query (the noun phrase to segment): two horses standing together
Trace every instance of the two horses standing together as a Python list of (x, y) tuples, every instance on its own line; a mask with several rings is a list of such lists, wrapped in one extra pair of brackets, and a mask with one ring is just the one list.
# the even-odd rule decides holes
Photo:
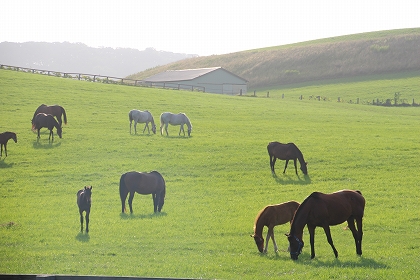
[[(59, 138), (62, 138), (62, 117), (63, 115), (65, 125), (67, 122), (66, 112), (62, 106), (57, 105), (47, 106), (49, 105), (41, 104), (37, 109), (34, 114), (32, 121), (32, 130), (35, 131), (37, 130), (37, 138), (39, 141), (40, 135), (40, 128), (46, 128), (50, 131), (49, 136), (49, 141), (54, 141), (53, 127), (54, 129), (55, 127)], [(55, 116), (57, 119), (56, 121), (54, 118)]]
[[(337, 225), (347, 221), (348, 227), (351, 231), (355, 242), (357, 255), (362, 255), (362, 239), (363, 235), (362, 224), (362, 219), (364, 215), (365, 200), (360, 191), (343, 190), (330, 194), (325, 194), (318, 192), (314, 192), (310, 195), (300, 204), (295, 201), (291, 201), (276, 205), (271, 205), (267, 206), (259, 212), (255, 220), (253, 237), (258, 249), (262, 254), (267, 252), (270, 237), (273, 242), (275, 253), (278, 249), (275, 239), (273, 228), (278, 225), (284, 224), (290, 222), (291, 225), (289, 234), (286, 234), (289, 242), (290, 257), (296, 261), (304, 246), (303, 237), (303, 230), (306, 224), (310, 236), (311, 254), (311, 258), (315, 258), (315, 251), (314, 244), (316, 227), (322, 227), (336, 258), (338, 257), (338, 253), (333, 243), (330, 230), (330, 225)], [(262, 233), (264, 226), (268, 227), (265, 248)]]
[[(192, 125), (188, 117), (183, 113), (174, 114), (169, 112), (161, 113), (160, 119), (161, 123), (160, 128), (161, 135), (163, 135), (163, 127), (165, 130), (168, 137), (168, 128), (167, 130), (169, 124), (174, 125), (180, 125), (179, 136), (183, 132), (184, 137), (185, 135), (184, 125), (188, 126), (187, 127), (187, 132), (190, 137), (192, 129)], [(130, 130), (130, 135), (131, 133), (132, 122), (134, 121), (134, 127), (135, 133), (137, 133), (136, 129), (137, 123), (145, 123), (145, 126), (143, 130), (143, 134), (147, 127), (149, 135), (150, 133), (148, 124), (151, 123), (152, 127), (152, 132), (156, 135), (156, 127), (153, 116), (148, 110), (144, 111), (134, 109), (129, 112)]]
[[(333, 243), (330, 231), (330, 226), (340, 224), (347, 221), (348, 227), (351, 231), (356, 245), (356, 254), (362, 255), (362, 239), (363, 235), (362, 224), (362, 219), (364, 215), (365, 200), (360, 191), (343, 190), (330, 194), (325, 194), (318, 192), (314, 192), (310, 195), (300, 204), (295, 201), (290, 201), (285, 203), (274, 205), (268, 205), (259, 212), (254, 223), (254, 234), (251, 235), (254, 239), (258, 249), (262, 254), (267, 252), (270, 237), (273, 242), (275, 253), (278, 249), (275, 239), (273, 228), (278, 225), (284, 224), (290, 221), (290, 233), (286, 234), (289, 244), (290, 255), (293, 260), (297, 260), (301, 252), (304, 245), (303, 238), (303, 230), (306, 225), (310, 234), (311, 254), (311, 258), (315, 257), (314, 241), (316, 227), (322, 227), (326, 235), (328, 241), (337, 259), (338, 253)], [(289, 160), (293, 160), (296, 174), (298, 175), (296, 161), (299, 160), (302, 172), (307, 176), (307, 164), (304, 160), (303, 155), (294, 143), (283, 144), (278, 142), (272, 142), (268, 144), (267, 148), (270, 159), (270, 167), (273, 175), (275, 175), (274, 166), (277, 158), (286, 161), (283, 173), (285, 173)], [(265, 248), (262, 233), (264, 226), (268, 227)]]

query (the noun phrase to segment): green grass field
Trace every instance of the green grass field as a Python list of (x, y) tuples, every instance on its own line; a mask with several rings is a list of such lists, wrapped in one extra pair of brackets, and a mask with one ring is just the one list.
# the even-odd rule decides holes
[[(58, 274), (236, 279), (312, 278), (323, 279), (414, 279), (418, 277), (420, 248), (419, 223), (420, 109), (415, 107), (405, 108), (390, 108), (334, 102), (339, 93), (342, 98), (355, 93), (348, 90), (357, 88), (357, 98), (391, 98), (397, 87), (414, 96), (420, 92), (419, 77), (403, 77), (289, 88), (271, 91), (269, 99), (262, 94), (255, 98), (99, 84), (0, 69), (0, 131), (15, 131), (18, 136), (18, 143), (8, 142), (8, 157), (0, 159), (0, 274)], [(252, 238), (254, 219), (259, 210), (267, 205), (293, 200), (301, 202), (313, 191), (332, 192), (342, 189), (356, 189), (362, 192), (366, 200), (362, 257), (357, 257), (351, 232), (345, 229), (345, 224), (330, 228), (339, 256), (336, 260), (321, 228), (317, 229), (315, 240), (317, 258), (310, 260), (309, 234), (304, 230), (305, 245), (298, 261), (292, 261), (287, 251), (288, 224), (274, 228), (280, 251), (276, 254), (270, 241), (267, 255), (259, 253)], [(165, 203), (161, 214), (154, 214), (151, 196), (136, 195), (133, 202), (134, 214), (121, 214), (118, 186), (121, 174), (131, 170), (144, 171), (158, 170), (165, 177), (167, 188)], [(159, 114), (165, 111), (186, 112), (193, 125), (192, 137), (178, 137), (179, 127), (169, 127), (170, 136), (129, 134), (128, 111), (135, 108), (151, 110), (158, 124)], [(49, 144), (47, 130), (43, 130), (38, 143), (30, 125), (33, 112), (41, 103), (62, 105), (67, 110), (68, 124), (63, 127), (63, 138)], [(278, 161), (276, 167), (278, 178), (271, 175), (266, 145), (273, 140), (296, 143), (303, 153), (308, 164), (309, 177), (295, 176), (293, 164), (282, 174), (284, 162)], [(89, 235), (81, 233), (75, 193), (85, 185), (93, 185), (91, 221)], [(297, 97), (320, 94), (330, 98), (331, 102), (321, 102)]]

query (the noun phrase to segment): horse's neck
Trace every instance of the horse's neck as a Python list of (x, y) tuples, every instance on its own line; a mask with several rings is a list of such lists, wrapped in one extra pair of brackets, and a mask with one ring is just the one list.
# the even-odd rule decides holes
[(307, 222), (307, 218), (309, 214), (308, 208), (306, 207), (301, 207), (301, 209), (297, 209), (299, 210), (296, 212), (292, 222), (291, 227), (290, 233), (291, 235), (295, 235), (302, 239), (303, 231), (304, 228)]
[(257, 219), (254, 226), (254, 235), (256, 235), (260, 237), (262, 237), (263, 227), (264, 229), (265, 223), (265, 219), (263, 215), (263, 213), (261, 213), (261, 214)]

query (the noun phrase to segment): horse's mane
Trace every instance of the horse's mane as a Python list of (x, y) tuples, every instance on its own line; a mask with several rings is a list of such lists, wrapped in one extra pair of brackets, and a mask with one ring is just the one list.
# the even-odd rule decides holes
[(301, 156), (303, 160), (303, 155), (299, 148), (293, 143), (292, 142), (287, 144), (294, 146), (292, 147), (296, 148), (297, 151), (299, 155), (300, 158)]
[(291, 223), (291, 228), (290, 232), (292, 232), (294, 225), (294, 219), (299, 215), (301, 211), (305, 206), (308, 200), (312, 198), (319, 198), (319, 195), (323, 193), (317, 192), (313, 192), (306, 198), (305, 199), (300, 205), (297, 209), (294, 215), (293, 219)]
[(269, 207), (265, 207), (259, 211), (255, 219), (254, 224), (254, 234), (257, 226), (257, 223), (261, 216), (268, 208)]

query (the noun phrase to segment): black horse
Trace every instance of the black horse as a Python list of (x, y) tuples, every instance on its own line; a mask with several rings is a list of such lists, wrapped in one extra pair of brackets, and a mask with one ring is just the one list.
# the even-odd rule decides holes
[(128, 172), (122, 175), (120, 179), (120, 187), (119, 189), (122, 206), (122, 214), (125, 210), (125, 201), (128, 194), (130, 194), (128, 200), (129, 205), (131, 214), (133, 213), (132, 204), (135, 192), (145, 195), (152, 194), (154, 205), (154, 212), (161, 212), (164, 202), (166, 191), (165, 181), (161, 174), (157, 171), (153, 171), (149, 173), (132, 171), (133, 172)]
[(0, 157), (2, 156), (3, 146), (4, 146), (5, 155), (7, 158), (7, 143), (9, 139), (13, 139), (16, 144), (17, 142), (17, 138), (16, 133), (12, 132), (2, 132), (4, 133), (0, 133), (0, 142), (1, 146), (0, 153)]
[(79, 190), (77, 193), (77, 202), (79, 209), (81, 228), (81, 232), (83, 232), (83, 211), (87, 212), (86, 213), (86, 233), (90, 232), (89, 231), (89, 217), (91, 206), (91, 202), (92, 186), (85, 186), (84, 189)]
[(285, 173), (289, 160), (293, 160), (295, 168), (296, 175), (298, 175), (296, 161), (299, 160), (301, 166), (300, 168), (305, 175), (307, 174), (307, 164), (305, 161), (302, 153), (294, 143), (283, 144), (278, 142), (270, 142), (267, 147), (268, 152), (270, 159), (270, 165), (273, 176), (275, 173), (274, 167), (277, 158), (282, 160), (286, 160), (286, 161), (283, 173)]
[(52, 137), (52, 143), (54, 140), (53, 128), (55, 127), (57, 131), (58, 136), (62, 139), (62, 128), (54, 118), (51, 114), (40, 113), (36, 115), (34, 119), (33, 130), (37, 130), (38, 135), (37, 139), (39, 140), (40, 136), (40, 129), (44, 127), (48, 128), (50, 130), (49, 139), (50, 141)]
[(62, 125), (62, 115), (64, 119), (64, 123), (67, 124), (67, 120), (66, 113), (65, 109), (61, 106), (59, 105), (49, 105), (41, 104), (36, 110), (33, 116), (32, 123), (33, 127), (34, 125), (34, 120), (37, 114), (42, 113), (48, 114), (52, 115), (56, 117), (61, 128)]

